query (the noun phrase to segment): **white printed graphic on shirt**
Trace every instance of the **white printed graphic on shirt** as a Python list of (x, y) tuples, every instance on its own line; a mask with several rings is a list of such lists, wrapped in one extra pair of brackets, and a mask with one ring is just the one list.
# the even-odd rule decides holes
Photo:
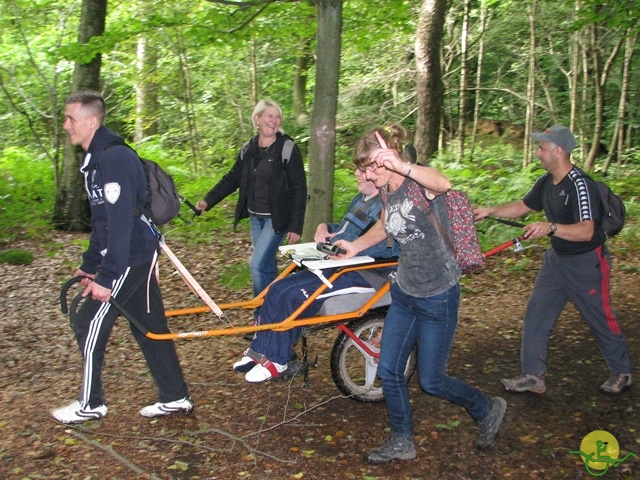
[(120, 184), (113, 182), (105, 184), (104, 188), (105, 198), (110, 204), (115, 204), (118, 199), (120, 195), (121, 189)]
[(402, 245), (415, 240), (424, 238), (425, 234), (420, 230), (415, 222), (416, 216), (410, 212), (415, 208), (419, 208), (409, 199), (404, 199), (401, 204), (387, 205), (387, 217), (385, 223), (385, 229), (389, 235)]

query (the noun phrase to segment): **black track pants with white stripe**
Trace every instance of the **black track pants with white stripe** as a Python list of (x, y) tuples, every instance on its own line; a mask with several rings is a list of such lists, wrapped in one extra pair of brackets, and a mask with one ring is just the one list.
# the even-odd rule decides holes
[[(107, 342), (119, 313), (110, 303), (103, 303), (89, 298), (83, 301), (71, 325), (84, 360), (83, 385), (79, 400), (82, 405), (94, 408), (104, 403), (102, 383), (101, 377)], [(151, 268), (150, 263), (129, 268), (122, 277), (115, 281), (112, 294), (145, 328), (154, 333), (169, 333), (160, 291), (155, 276), (151, 275), (149, 287), (149, 313), (147, 313), (147, 277)], [(139, 345), (158, 388), (158, 402), (169, 402), (183, 398), (188, 394), (173, 340), (153, 340), (144, 336), (134, 327), (130, 325), (134, 337)]]

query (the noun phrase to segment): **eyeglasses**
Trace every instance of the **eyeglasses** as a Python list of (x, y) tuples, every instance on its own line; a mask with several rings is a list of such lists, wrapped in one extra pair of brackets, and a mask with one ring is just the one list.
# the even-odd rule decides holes
[(374, 172), (378, 169), (378, 165), (375, 163), (371, 163), (367, 165), (358, 169), (362, 172), (364, 172), (369, 171)]

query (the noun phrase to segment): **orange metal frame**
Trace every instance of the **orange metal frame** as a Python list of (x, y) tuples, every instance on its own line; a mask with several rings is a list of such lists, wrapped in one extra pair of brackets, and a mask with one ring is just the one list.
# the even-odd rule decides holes
[[(328, 287), (324, 282), (287, 318), (278, 323), (237, 327), (228, 320), (224, 311), (234, 309), (254, 309), (261, 306), (270, 287), (268, 287), (253, 299), (217, 305), (209, 297), (167, 247), (165, 247), (187, 286), (204, 301), (206, 305), (190, 308), (169, 310), (164, 313), (169, 317), (214, 312), (220, 320), (228, 323), (228, 327), (199, 331), (193, 331), (159, 334), (146, 331), (113, 297), (110, 301), (127, 319), (147, 337), (154, 340), (170, 340), (252, 333), (266, 330), (283, 331), (297, 327), (344, 321), (361, 317), (367, 313), (390, 289), (390, 285), (387, 281), (358, 309), (338, 314), (316, 316), (309, 318), (299, 318), (303, 311), (324, 292)], [(340, 276), (348, 272), (368, 270), (397, 266), (397, 260), (390, 260), (339, 267), (327, 280), (332, 283)], [(80, 281), (82, 277), (74, 277), (63, 286), (60, 297), (63, 313), (69, 313), (66, 302), (67, 289), (73, 284)], [(525, 235), (521, 235), (485, 253), (485, 257), (495, 254), (525, 239)], [(300, 261), (292, 260), (274, 282), (286, 277), (299, 267), (303, 268)], [(82, 297), (78, 294), (71, 305), (74, 310)], [(347, 334), (345, 326), (338, 324)]]
[[(219, 336), (237, 334), (244, 334), (267, 330), (282, 331), (297, 327), (343, 321), (361, 317), (391, 288), (388, 281), (377, 292), (358, 309), (338, 314), (318, 316), (307, 318), (298, 318), (302, 312), (328, 288), (324, 283), (297, 308), (289, 317), (278, 323), (252, 326), (236, 327), (230, 324), (225, 328), (196, 331), (163, 334), (147, 333), (147, 337), (156, 340), (168, 340), (188, 338)], [(349, 272), (375, 269), (386, 267), (397, 266), (397, 260), (391, 261), (381, 261), (338, 268), (327, 280), (332, 284), (339, 276)], [(267, 288), (251, 300), (216, 305), (222, 311), (233, 309), (254, 309), (262, 305), (269, 288)], [(207, 305), (197, 307), (165, 311), (167, 317), (171, 317), (211, 312), (212, 308)], [(525, 235), (522, 235), (484, 253), (484, 258), (491, 256), (525, 239)], [(293, 272), (301, 264), (292, 260), (274, 282), (280, 280)], [(192, 288), (191, 284), (183, 274), (184, 281)], [(180, 263), (176, 259), (174, 263)]]
[[(374, 293), (372, 297), (359, 308), (345, 313), (319, 316), (308, 318), (298, 318), (302, 312), (328, 288), (324, 283), (297, 308), (289, 317), (278, 323), (262, 325), (236, 327), (231, 325), (223, 328), (198, 331), (179, 332), (163, 334), (147, 333), (147, 337), (156, 340), (168, 340), (219, 336), (237, 334), (244, 334), (267, 330), (282, 331), (297, 327), (342, 321), (362, 317), (383, 295), (389, 291), (390, 286), (387, 281), (383, 286)], [(342, 267), (333, 273), (327, 280), (332, 283), (340, 276), (348, 272), (376, 269), (379, 268), (397, 266), (397, 260)], [(268, 287), (252, 300), (222, 304), (217, 305), (223, 311), (233, 309), (254, 309), (262, 305), (269, 288)], [(169, 310), (165, 312), (167, 317), (173, 317), (211, 312), (209, 306), (200, 306), (191, 308)], [(294, 262), (290, 262), (274, 282), (280, 280), (293, 272), (299, 266)]]

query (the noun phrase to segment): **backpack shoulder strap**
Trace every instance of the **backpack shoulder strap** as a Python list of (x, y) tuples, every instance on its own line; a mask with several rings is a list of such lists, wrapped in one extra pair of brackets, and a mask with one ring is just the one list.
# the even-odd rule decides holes
[(289, 138), (284, 142), (282, 152), (282, 160), (283, 164), (287, 165), (289, 161), (293, 150), (294, 144), (293, 140)]
[[(109, 148), (118, 145), (127, 147), (134, 153), (142, 164), (147, 186), (147, 202), (150, 194), (149, 191), (149, 183), (147, 169), (147, 165), (134, 148), (124, 141), (119, 139), (113, 139), (107, 143), (100, 153), (101, 154)], [(142, 198), (137, 198), (136, 216), (144, 221), (156, 232), (157, 228), (152, 227), (149, 222), (150, 218), (149, 210)]]
[[(414, 192), (412, 196), (418, 205), (425, 213), (428, 219), (444, 242), (449, 248), (455, 254), (455, 249), (452, 240), (440, 222), (433, 213), (432, 206), (431, 208), (432, 202), (427, 197), (424, 188), (416, 182), (412, 182), (416, 185), (412, 185)], [(446, 206), (446, 197), (450, 191), (444, 194), (445, 208)]]
[[(429, 220), (432, 224), (437, 232), (451, 251), (455, 254), (455, 249), (452, 241), (449, 235), (443, 227), (439, 220), (434, 215), (431, 206), (425, 211)], [(451, 190), (450, 191), (441, 195), (445, 195), (445, 207), (446, 205), (446, 195), (448, 195)]]
[(103, 148), (100, 153), (101, 154), (108, 149), (113, 146), (124, 146), (128, 148), (133, 151), (137, 154), (137, 152), (128, 144), (124, 141), (119, 139), (114, 139), (110, 141), (103, 147)]
[[(293, 139), (287, 138), (283, 144), (282, 153), (281, 155), (283, 164), (288, 164), (293, 150), (294, 144)], [(250, 141), (246, 141), (242, 146), (240, 152), (240, 159), (244, 161), (246, 152), (249, 150)]]
[(249, 141), (245, 142), (241, 148), (240, 154), (240, 158), (243, 162), (245, 158), (244, 157), (249, 148), (250, 143), (250, 139)]
[(88, 171), (97, 170), (99, 169), (99, 163), (101, 155), (108, 149), (113, 146), (119, 145), (127, 147), (133, 150), (126, 142), (117, 139), (113, 139), (106, 144), (99, 152), (96, 152), (96, 157), (97, 159), (95, 163), (89, 167), (88, 165), (81, 168), (81, 170), (83, 173)]

